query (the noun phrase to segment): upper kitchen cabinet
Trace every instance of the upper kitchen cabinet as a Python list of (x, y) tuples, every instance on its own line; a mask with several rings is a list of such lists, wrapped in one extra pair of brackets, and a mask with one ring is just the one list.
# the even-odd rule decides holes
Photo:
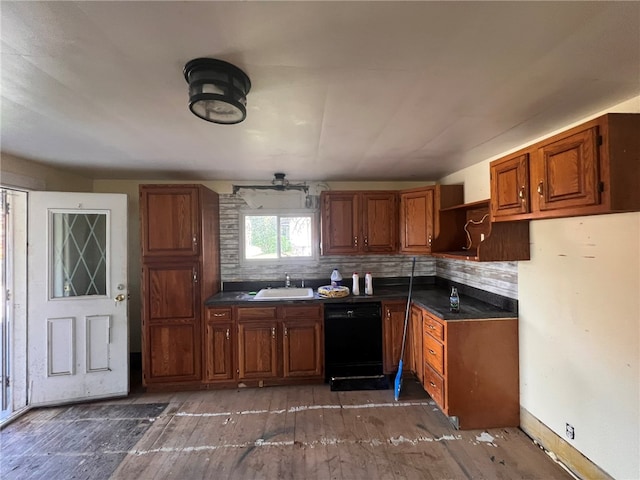
[(440, 233), (439, 210), (446, 207), (463, 203), (463, 185), (435, 185), (400, 192), (400, 253), (425, 254), (431, 253), (432, 242)]
[(321, 193), (321, 215), (322, 255), (340, 255), (378, 253), (397, 253), (398, 220), (397, 209), (397, 192), (389, 191), (330, 191)]
[(142, 228), (142, 257), (189, 256), (198, 256), (200, 249), (200, 217), (198, 189), (193, 186), (158, 185), (145, 185), (140, 188), (140, 201)]
[(220, 290), (219, 233), (219, 206), (217, 194), (201, 185), (140, 185), (141, 250), (142, 254), (142, 324), (143, 382), (144, 386), (195, 383), (202, 382), (202, 348), (203, 322), (202, 301)]
[(511, 155), (491, 163), (491, 217), (494, 222), (527, 219), (536, 219), (610, 213), (640, 210), (640, 114), (608, 114), (537, 143)]
[(491, 222), (489, 210), (489, 199), (476, 202), (458, 205), (441, 209), (439, 213), (440, 233), (432, 243), (432, 256), (474, 261), (513, 261), (530, 259), (529, 222), (505, 222), (497, 223)]

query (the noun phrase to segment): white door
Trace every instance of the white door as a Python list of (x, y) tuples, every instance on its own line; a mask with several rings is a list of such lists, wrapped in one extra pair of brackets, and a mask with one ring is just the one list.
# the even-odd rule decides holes
[(28, 253), (29, 297), (28, 306), (29, 404), (34, 406), (126, 395), (129, 387), (128, 364), (127, 237), (127, 196), (122, 194), (101, 194), (54, 192), (30, 192), (29, 197), (29, 248)]

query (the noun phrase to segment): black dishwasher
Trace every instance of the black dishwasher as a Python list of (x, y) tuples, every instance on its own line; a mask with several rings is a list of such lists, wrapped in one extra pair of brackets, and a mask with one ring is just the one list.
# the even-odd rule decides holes
[(381, 306), (379, 302), (363, 302), (361, 303), (327, 303), (324, 308), (325, 332), (325, 381), (329, 382), (332, 390), (389, 389), (388, 380), (383, 373), (382, 323)]

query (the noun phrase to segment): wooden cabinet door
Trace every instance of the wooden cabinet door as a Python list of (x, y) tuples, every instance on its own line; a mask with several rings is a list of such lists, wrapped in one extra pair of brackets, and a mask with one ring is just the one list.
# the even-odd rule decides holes
[(323, 373), (322, 368), (322, 320), (283, 320), (282, 325), (283, 353), (283, 372), (284, 378), (295, 377), (321, 377)]
[(274, 320), (268, 321), (242, 322), (238, 323), (238, 377), (240, 380), (249, 379), (260, 379), (278, 377), (278, 348), (277, 337), (278, 323)]
[(414, 305), (411, 305), (410, 313), (411, 351), (411, 371), (414, 373), (421, 383), (423, 382), (423, 319), (422, 309)]
[(541, 211), (589, 206), (600, 202), (598, 166), (597, 128), (593, 127), (558, 140), (548, 144), (543, 144), (538, 150), (538, 157), (536, 162), (535, 191), (532, 195), (536, 198), (533, 208)]
[(492, 162), (490, 169), (491, 195), (490, 205), (491, 207), (491, 214), (493, 218), (503, 216), (523, 214), (528, 213), (530, 209), (529, 200), (529, 153), (522, 153), (498, 162)]
[(355, 254), (359, 252), (362, 240), (360, 236), (359, 197), (358, 193), (348, 193), (324, 192), (320, 195), (322, 199), (321, 205), (322, 243), (322, 254)]
[(141, 221), (141, 240), (143, 257), (194, 256), (199, 255), (199, 240), (200, 236), (198, 191), (196, 187), (174, 186), (142, 185), (140, 189)]
[(434, 235), (434, 188), (427, 188), (423, 190), (401, 193), (400, 198), (400, 251), (404, 253), (420, 253), (427, 254), (431, 252), (431, 245)]
[(197, 281), (199, 274), (198, 262), (188, 262), (183, 264), (160, 263), (143, 265), (143, 340), (145, 356), (144, 370), (145, 382), (164, 381), (166, 382), (200, 380), (200, 298)]
[(199, 338), (200, 332), (195, 322), (174, 322), (149, 325), (145, 331), (147, 345), (144, 372), (145, 383), (162, 383), (192, 381), (200, 381)]
[(182, 320), (195, 321), (199, 320), (199, 306), (200, 298), (198, 285), (199, 267), (197, 262), (187, 262), (185, 263), (159, 263), (143, 265), (143, 289), (145, 317), (150, 323), (166, 320)]
[(207, 322), (205, 328), (205, 341), (204, 345), (205, 355), (205, 380), (209, 382), (234, 380), (233, 355), (233, 346), (235, 342), (234, 326), (233, 322)]
[[(382, 307), (383, 309), (383, 361), (384, 373), (393, 373), (397, 371), (402, 347), (406, 302), (384, 302)], [(406, 342), (403, 360), (403, 370), (409, 370), (410, 367), (407, 361), (410, 357), (411, 346), (409, 341)]]
[(393, 192), (367, 192), (362, 194), (362, 248), (363, 252), (374, 253), (392, 253), (397, 251), (398, 224), (397, 205), (397, 194)]

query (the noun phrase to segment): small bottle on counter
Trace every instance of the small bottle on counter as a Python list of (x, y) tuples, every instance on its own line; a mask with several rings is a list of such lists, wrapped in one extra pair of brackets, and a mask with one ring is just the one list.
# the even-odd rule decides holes
[(456, 313), (460, 312), (460, 302), (458, 292), (456, 287), (452, 287), (451, 289), (450, 298), (450, 311)]
[(373, 295), (373, 287), (372, 276), (370, 272), (367, 272), (365, 276), (365, 295)]
[(336, 286), (340, 286), (342, 281), (342, 277), (338, 269), (334, 269), (332, 272), (331, 277), (331, 286), (336, 287)]
[(352, 277), (353, 281), (352, 288), (352, 294), (355, 295), (360, 295), (359, 284), (359, 276), (357, 272), (354, 272)]

